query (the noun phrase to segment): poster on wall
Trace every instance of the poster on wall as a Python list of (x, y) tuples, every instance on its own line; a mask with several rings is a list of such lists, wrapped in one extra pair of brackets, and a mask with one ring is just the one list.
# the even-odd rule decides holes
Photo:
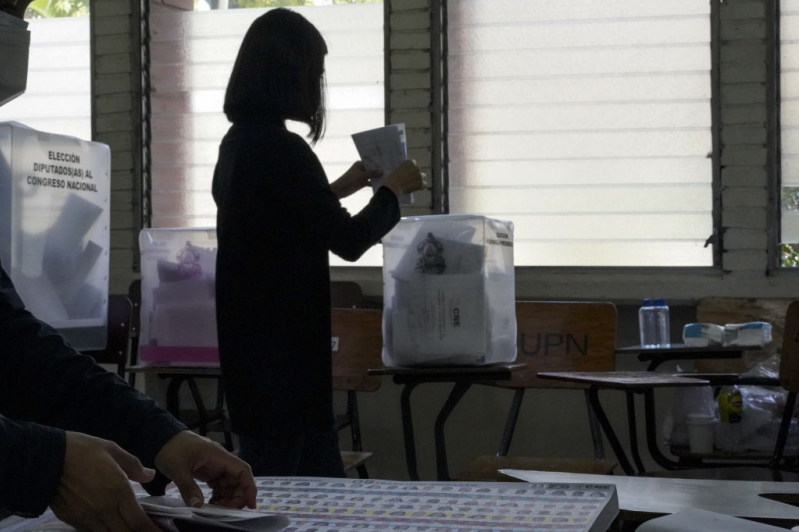
[(40, 132), (15, 122), (0, 122), (0, 260), (26, 306), (36, 317), (58, 329), (74, 347), (80, 350), (101, 349), (105, 347), (108, 296), (110, 199), (110, 151), (108, 146), (67, 136)]

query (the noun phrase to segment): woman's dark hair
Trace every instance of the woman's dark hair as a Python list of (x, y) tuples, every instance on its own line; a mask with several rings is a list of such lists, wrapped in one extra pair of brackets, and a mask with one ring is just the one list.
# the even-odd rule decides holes
[(233, 123), (248, 120), (294, 120), (306, 123), (310, 128), (309, 137), (314, 144), (323, 136), (325, 127), (325, 100), (324, 57), (328, 51), (325, 41), (317, 29), (306, 19), (296, 12), (283, 8), (277, 8), (269, 11), (254, 21), (246, 33), (236, 59), (225, 96), (224, 111), (228, 119)]

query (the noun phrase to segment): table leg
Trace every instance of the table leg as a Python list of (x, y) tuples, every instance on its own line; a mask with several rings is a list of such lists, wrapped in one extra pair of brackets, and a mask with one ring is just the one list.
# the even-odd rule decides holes
[(406, 457), (406, 463), (410, 480), (415, 481), (419, 480), (417, 466), (415, 442), (412, 415), (410, 403), (410, 396), (413, 390), (416, 386), (416, 383), (405, 383), (402, 391), (400, 400), (402, 421), (404, 441)]
[(471, 386), (471, 383), (455, 383), (444, 405), (438, 415), (435, 424), (435, 442), (436, 448), (437, 478), (441, 481), (446, 481), (450, 480), (448, 469), (445, 439), (444, 426), (448, 418), (460, 400)]
[(169, 382), (166, 394), (167, 398), (167, 411), (171, 413), (176, 419), (180, 419), (179, 402), (179, 390), (184, 378), (179, 376), (169, 376)]
[(615, 454), (620, 466), (626, 475), (634, 476), (635, 472), (627, 457), (625, 452), (602, 407), (598, 397), (598, 388), (595, 386), (591, 386), (588, 391), (591, 407), (604, 431)]
[(645, 469), (639, 452), (637, 426), (634, 393), (628, 390), (625, 390), (627, 409), (628, 424), (631, 455), (635, 464), (638, 469), (639, 474), (645, 473)]

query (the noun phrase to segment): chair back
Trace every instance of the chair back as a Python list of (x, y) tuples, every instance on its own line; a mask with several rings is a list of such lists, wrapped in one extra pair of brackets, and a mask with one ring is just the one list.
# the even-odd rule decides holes
[(130, 335), (131, 337), (131, 345), (130, 364), (135, 365), (138, 360), (138, 350), (140, 331), (141, 286), (141, 280), (139, 279), (132, 282), (128, 291), (128, 297), (132, 304), (131, 327)]
[(350, 309), (332, 308), (332, 352), (333, 386), (334, 390), (360, 391), (376, 391), (380, 386), (380, 378), (367, 375), (367, 369), (382, 367), (382, 314), (381, 310), (363, 309)]
[(81, 353), (93, 357), (96, 362), (104, 364), (116, 364), (119, 375), (124, 378), (125, 366), (127, 362), (130, 334), (130, 329), (132, 310), (132, 304), (126, 295), (112, 295), (108, 298), (107, 340), (106, 348), (101, 350), (85, 351)]
[(363, 301), (363, 293), (360, 285), (352, 281), (334, 281), (330, 283), (331, 293), (331, 306), (334, 308), (361, 308)]
[(779, 376), (781, 386), (790, 392), (799, 392), (799, 301), (793, 301), (788, 306), (785, 319), (782, 343), (782, 347)]
[(509, 382), (496, 382), (498, 386), (513, 388), (585, 388), (584, 385), (562, 381), (538, 379), (537, 372), (615, 371), (615, 347), (617, 323), (616, 307), (610, 302), (559, 302), (516, 301), (517, 336), (517, 362), (526, 363), (526, 369), (515, 372)]

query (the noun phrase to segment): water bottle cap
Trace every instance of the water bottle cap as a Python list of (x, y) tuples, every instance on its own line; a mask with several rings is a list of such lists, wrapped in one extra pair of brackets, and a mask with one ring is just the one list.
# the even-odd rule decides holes
[(644, 299), (643, 302), (643, 306), (645, 307), (652, 306), (652, 300), (650, 299)]
[(661, 306), (663, 307), (667, 306), (667, 300), (664, 298), (654, 299), (654, 306)]

